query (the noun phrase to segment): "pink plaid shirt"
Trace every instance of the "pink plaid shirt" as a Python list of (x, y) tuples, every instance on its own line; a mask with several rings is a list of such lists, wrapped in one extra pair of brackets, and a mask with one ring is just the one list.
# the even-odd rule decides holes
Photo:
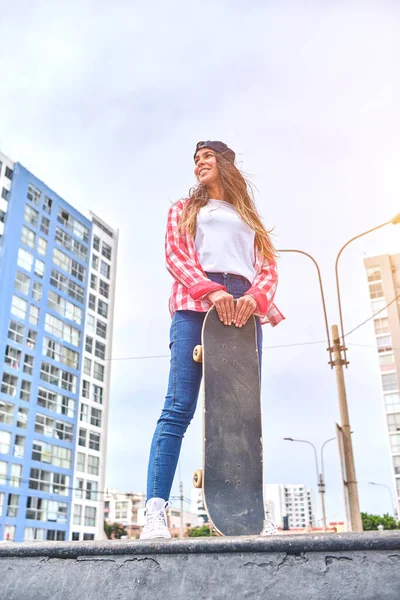
[[(224, 286), (209, 280), (200, 264), (192, 236), (188, 233), (180, 234), (178, 228), (179, 219), (188, 200), (179, 200), (170, 209), (168, 213), (167, 226), (165, 242), (166, 264), (168, 270), (174, 278), (169, 304), (171, 316), (178, 310), (191, 310), (199, 312), (206, 312), (213, 304), (204, 298), (209, 293), (220, 289), (225, 290)], [(257, 303), (257, 308), (254, 314), (260, 317), (261, 323), (270, 323), (273, 327), (285, 318), (273, 303), (273, 299), (276, 291), (278, 277), (276, 261), (263, 260), (256, 252), (256, 259), (255, 266), (256, 274), (251, 286), (246, 293), (254, 297)]]

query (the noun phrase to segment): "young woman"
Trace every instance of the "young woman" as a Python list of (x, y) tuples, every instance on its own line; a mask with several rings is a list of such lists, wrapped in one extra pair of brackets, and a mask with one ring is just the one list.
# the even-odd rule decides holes
[[(193, 361), (192, 354), (194, 347), (201, 342), (201, 329), (206, 312), (214, 304), (221, 321), (227, 326), (242, 327), (252, 315), (256, 315), (259, 359), (261, 368), (262, 346), (261, 324), (268, 322), (275, 327), (284, 317), (272, 303), (278, 282), (274, 248), (257, 212), (248, 183), (234, 164), (236, 154), (221, 141), (208, 141), (197, 143), (194, 159), (194, 172), (199, 184), (190, 191), (189, 198), (176, 203), (169, 209), (166, 237), (166, 265), (174, 279), (170, 301), (172, 321), (170, 336), (171, 357), (169, 383), (164, 407), (158, 421), (151, 446), (147, 486), (146, 521), (140, 539), (171, 537), (167, 527), (166, 510), (184, 434), (195, 412), (202, 374), (202, 365)], [(269, 522), (262, 533), (274, 533), (277, 529)]]

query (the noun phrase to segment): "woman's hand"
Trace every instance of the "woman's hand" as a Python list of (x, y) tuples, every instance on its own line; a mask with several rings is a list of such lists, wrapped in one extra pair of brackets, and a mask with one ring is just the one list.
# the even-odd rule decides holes
[(237, 327), (241, 327), (246, 324), (251, 315), (256, 311), (257, 305), (256, 300), (250, 295), (246, 295), (236, 300), (236, 308), (233, 320), (233, 322)]
[(231, 325), (234, 319), (235, 311), (234, 299), (232, 295), (222, 290), (218, 290), (210, 293), (205, 297), (215, 306), (219, 319), (226, 325)]

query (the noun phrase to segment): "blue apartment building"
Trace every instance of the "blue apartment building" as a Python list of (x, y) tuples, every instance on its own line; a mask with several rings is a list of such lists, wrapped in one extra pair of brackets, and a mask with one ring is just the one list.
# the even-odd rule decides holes
[(83, 356), (84, 333), (89, 277), (89, 264), (91, 252), (92, 222), (60, 197), (19, 163), (13, 164), (13, 170), (2, 163), (0, 158), (0, 189), (6, 168), (9, 184), (0, 191), (1, 199), (7, 203), (7, 210), (0, 210), (0, 220), (4, 224), (0, 256), (0, 540), (68, 540), (74, 492), (74, 467), (77, 444), (79, 395)]

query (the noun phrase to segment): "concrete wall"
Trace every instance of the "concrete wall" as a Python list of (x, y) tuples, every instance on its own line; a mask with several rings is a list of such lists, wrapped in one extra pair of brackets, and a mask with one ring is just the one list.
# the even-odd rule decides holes
[(146, 542), (113, 542), (6, 544), (0, 545), (0, 597), (9, 600), (68, 600), (72, 599), (97, 600), (101, 598), (109, 600), (196, 600), (249, 599), (290, 600), (398, 600), (400, 596), (400, 532), (333, 534), (261, 537), (183, 539)]

